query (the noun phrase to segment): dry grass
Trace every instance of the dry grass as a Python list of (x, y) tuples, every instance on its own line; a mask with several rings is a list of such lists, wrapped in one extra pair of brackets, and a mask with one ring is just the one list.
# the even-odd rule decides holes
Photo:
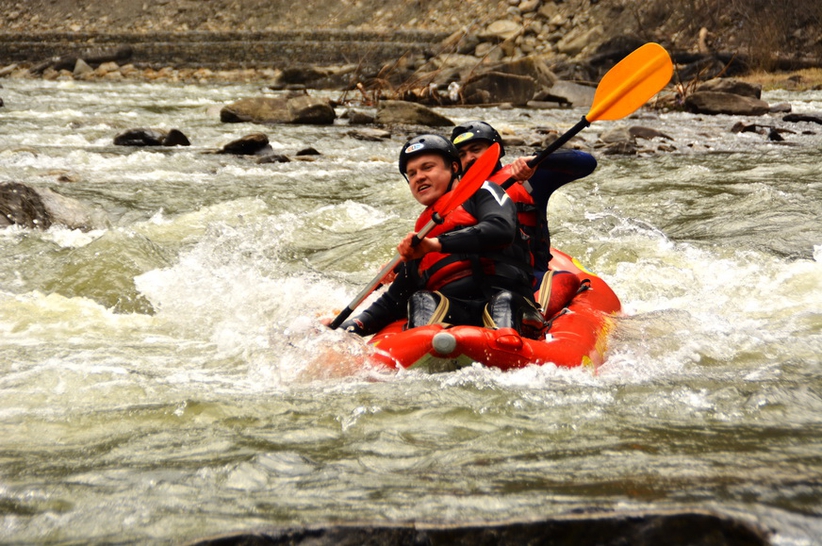
[(813, 68), (787, 72), (756, 72), (737, 78), (745, 81), (761, 85), (764, 90), (785, 89), (799, 91), (804, 91), (816, 89), (822, 89), (822, 68)]

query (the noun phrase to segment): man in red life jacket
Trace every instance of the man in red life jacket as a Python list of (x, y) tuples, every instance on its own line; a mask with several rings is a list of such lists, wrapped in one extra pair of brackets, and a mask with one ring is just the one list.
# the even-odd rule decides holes
[[(548, 200), (554, 191), (567, 183), (590, 174), (597, 166), (596, 158), (584, 152), (573, 150), (559, 150), (548, 156), (537, 168), (528, 167), (527, 162), (532, 157), (518, 158), (504, 168), (499, 162), (489, 180), (501, 185), (511, 177), (520, 182), (509, 187), (506, 191), (516, 204), (521, 236), (527, 241), (535, 276), (535, 285), (539, 286), (547, 270), (551, 257), (547, 213)], [(458, 150), (463, 170), (467, 170), (479, 156), (495, 142), (500, 144), (500, 157), (505, 155), (501, 136), (491, 125), (483, 121), (469, 121), (454, 128), (450, 137)]]
[[(393, 283), (367, 310), (341, 324), (343, 328), (361, 335), (368, 335), (407, 315), (409, 328), (435, 323), (466, 324), (496, 328), (513, 328), (526, 335), (535, 337), (544, 322), (533, 299), (532, 270), (528, 261), (527, 248), (517, 236), (516, 206), (499, 186), (487, 181), (481, 187), (416, 246), (412, 244), (414, 232), (407, 235), (396, 248), (402, 259)], [(400, 152), (399, 169), (408, 182), (412, 194), (417, 201), (426, 207), (416, 223), (416, 231), (427, 223), (433, 211), (433, 205), (457, 184), (461, 170), (458, 152), (449, 140), (438, 135), (422, 135), (407, 142)]]

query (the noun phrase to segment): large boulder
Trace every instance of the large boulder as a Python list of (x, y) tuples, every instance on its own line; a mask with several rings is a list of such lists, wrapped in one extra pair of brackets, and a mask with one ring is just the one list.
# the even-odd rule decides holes
[(42, 199), (37, 191), (30, 187), (17, 182), (5, 182), (0, 184), (0, 226), (5, 227), (12, 225), (19, 225), (29, 228), (36, 228), (47, 229), (51, 224), (51, 218), (46, 209)]
[(380, 102), (375, 119), (376, 124), (389, 125), (399, 124), (404, 125), (421, 125), (437, 127), (443, 127), (455, 125), (453, 121), (429, 108), (419, 104), (402, 101), (385, 100)]
[(721, 92), (744, 96), (756, 99), (761, 99), (762, 88), (761, 85), (756, 85), (740, 80), (729, 78), (715, 78), (699, 84), (696, 88), (695, 92)]
[(102, 226), (105, 222), (101, 215), (80, 201), (60, 195), (46, 188), (34, 188), (18, 182), (2, 182), (0, 186), (0, 227), (7, 227), (11, 225), (18, 225), (28, 228), (47, 229), (55, 224), (64, 225), (69, 228), (87, 230)]
[(553, 73), (543, 59), (538, 56), (528, 56), (520, 59), (509, 62), (501, 63), (493, 66), (490, 71), (529, 77), (534, 79), (539, 88), (548, 89), (554, 86), (558, 80), (557, 76)]
[(249, 122), (263, 124), (299, 124), (328, 125), (333, 124), (336, 114), (333, 108), (328, 100), (314, 98), (308, 95), (300, 95), (289, 97), (259, 97), (242, 99), (226, 106), (220, 112), (220, 120), (227, 123)]
[(588, 107), (592, 105), (596, 88), (563, 80), (559, 80), (551, 88), (540, 92), (534, 97), (534, 101), (547, 102), (553, 102), (565, 105), (580, 107)]
[(767, 102), (754, 98), (723, 92), (706, 91), (693, 93), (686, 97), (684, 105), (687, 111), (694, 113), (714, 115), (719, 114), (753, 116), (763, 115), (769, 112), (769, 106)]
[(486, 72), (469, 78), (465, 83), (462, 89), (463, 100), (469, 104), (479, 104), (510, 103), (514, 105), (526, 105), (534, 96), (538, 89), (536, 81), (532, 77), (498, 72)]

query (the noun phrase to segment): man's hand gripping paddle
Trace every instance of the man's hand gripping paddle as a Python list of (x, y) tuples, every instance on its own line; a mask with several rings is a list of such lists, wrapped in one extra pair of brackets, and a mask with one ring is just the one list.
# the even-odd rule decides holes
[[(532, 169), (537, 166), (552, 153), (593, 122), (599, 120), (615, 120), (620, 119), (634, 112), (668, 84), (673, 74), (673, 66), (670, 56), (663, 47), (655, 43), (647, 43), (634, 51), (608, 71), (601, 80), (596, 90), (592, 106), (587, 115), (583, 116), (579, 122), (527, 163)], [(516, 181), (513, 177), (501, 185), (507, 189)]]
[[(473, 164), (452, 190), (443, 196), (434, 206), (434, 213), (431, 220), (416, 235), (417, 241), (423, 238), (450, 213), (462, 204), (478, 190), (491, 174), (499, 159), (500, 149), (499, 144), (495, 143)], [(402, 261), (398, 252), (394, 257), (331, 323), (329, 328), (334, 329), (339, 327), (366, 298), (381, 284), (383, 279)]]

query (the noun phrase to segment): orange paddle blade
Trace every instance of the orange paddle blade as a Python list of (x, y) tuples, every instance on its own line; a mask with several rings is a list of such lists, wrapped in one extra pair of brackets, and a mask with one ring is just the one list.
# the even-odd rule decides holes
[(612, 68), (602, 79), (596, 90), (592, 106), (586, 117), (588, 121), (620, 119), (634, 112), (668, 84), (673, 74), (673, 66), (670, 56), (663, 47), (655, 43), (647, 43), (637, 49)]
[(435, 205), (435, 212), (442, 217), (448, 214), (463, 203), (476, 192), (489, 177), (499, 160), (500, 152), (500, 147), (498, 143), (494, 143), (481, 155), (463, 176), (460, 180), (455, 189), (450, 192), (448, 197)]

